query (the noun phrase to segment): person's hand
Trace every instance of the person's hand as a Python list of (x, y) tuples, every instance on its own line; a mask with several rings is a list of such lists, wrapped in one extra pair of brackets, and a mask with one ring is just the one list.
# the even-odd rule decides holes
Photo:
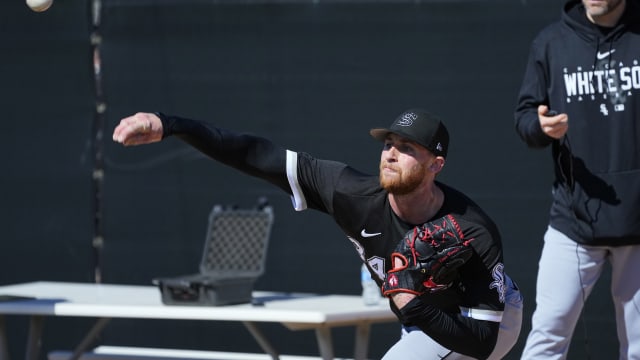
[(568, 115), (563, 113), (551, 116), (550, 117), (547, 113), (549, 110), (548, 106), (544, 105), (540, 105), (538, 108), (538, 115), (541, 127), (544, 133), (550, 137), (555, 139), (559, 139), (563, 137), (568, 130)]
[(413, 299), (418, 296), (410, 293), (396, 293), (391, 296), (391, 298), (395, 305), (398, 309), (401, 309)]
[(160, 119), (157, 115), (150, 113), (136, 113), (135, 115), (123, 118), (114, 130), (113, 135), (113, 140), (126, 146), (146, 144), (157, 142), (162, 139), (163, 131), (162, 123)]
[[(418, 296), (416, 294), (407, 292), (396, 292), (398, 293), (393, 293), (389, 296), (394, 303), (397, 308), (401, 309), (413, 299)], [(394, 268), (398, 268), (403, 266), (401, 259), (397, 258), (394, 261)]]

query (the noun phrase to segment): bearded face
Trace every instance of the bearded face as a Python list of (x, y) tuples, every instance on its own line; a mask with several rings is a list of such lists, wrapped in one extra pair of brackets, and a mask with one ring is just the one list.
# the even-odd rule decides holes
[(412, 192), (424, 181), (427, 174), (427, 166), (423, 164), (419, 163), (414, 164), (411, 168), (404, 169), (397, 166), (390, 167), (390, 165), (381, 161), (380, 166), (380, 172), (379, 179), (381, 187), (382, 187), (390, 193), (396, 195), (404, 195)]

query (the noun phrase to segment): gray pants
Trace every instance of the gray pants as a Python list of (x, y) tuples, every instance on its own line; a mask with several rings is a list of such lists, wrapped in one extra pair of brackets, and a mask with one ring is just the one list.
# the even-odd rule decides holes
[[(438, 360), (443, 359), (452, 360), (473, 359), (471, 357), (456, 353), (444, 347), (419, 330), (409, 331), (403, 328), (401, 339), (387, 351), (382, 360)], [(517, 341), (521, 330), (523, 301), (519, 290), (516, 289), (509, 277), (505, 275), (507, 288), (505, 300), (505, 307), (500, 325), (500, 329), (496, 346), (489, 359), (496, 360), (503, 358), (511, 349)]]
[(528, 336), (522, 359), (538, 359), (553, 360), (566, 358), (573, 333), (587, 297), (600, 276), (607, 261), (612, 265), (611, 291), (615, 312), (619, 345), (619, 359), (640, 359), (640, 246), (598, 247), (580, 245), (549, 226), (545, 235), (545, 241), (539, 264), (536, 293), (536, 307), (532, 319), (532, 329)]

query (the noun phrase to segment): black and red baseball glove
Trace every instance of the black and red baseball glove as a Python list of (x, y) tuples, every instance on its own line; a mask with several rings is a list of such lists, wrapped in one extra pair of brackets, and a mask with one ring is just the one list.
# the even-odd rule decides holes
[(395, 293), (404, 292), (420, 295), (426, 292), (433, 292), (449, 287), (458, 275), (458, 268), (464, 264), (473, 254), (473, 249), (469, 244), (471, 240), (465, 240), (462, 232), (455, 219), (451, 214), (441, 218), (415, 227), (406, 233), (391, 256), (393, 267), (387, 274), (382, 288), (384, 296), (389, 296)]

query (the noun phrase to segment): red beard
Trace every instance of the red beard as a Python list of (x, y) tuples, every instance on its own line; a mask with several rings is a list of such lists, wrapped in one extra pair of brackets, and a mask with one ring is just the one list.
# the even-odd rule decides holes
[(384, 166), (381, 162), (380, 167), (380, 172), (379, 179), (381, 187), (390, 193), (396, 195), (403, 195), (408, 194), (415, 190), (424, 180), (426, 176), (426, 166), (421, 164), (417, 164), (407, 171), (392, 167), (395, 172), (394, 174), (385, 174), (384, 170)]

